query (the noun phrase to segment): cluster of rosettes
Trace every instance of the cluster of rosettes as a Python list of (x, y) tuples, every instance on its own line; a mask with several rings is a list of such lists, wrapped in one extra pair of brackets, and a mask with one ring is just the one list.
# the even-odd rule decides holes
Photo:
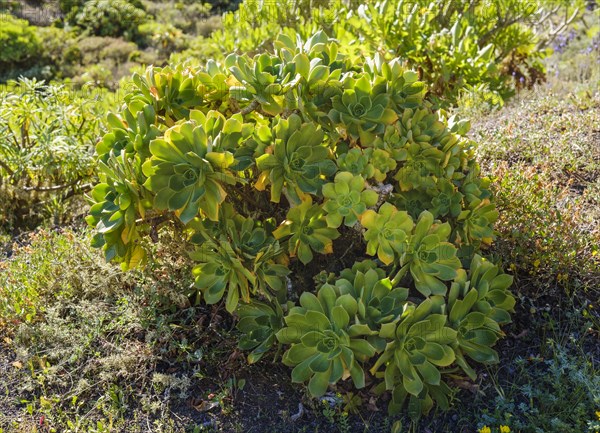
[[(391, 409), (400, 408), (409, 395), (413, 413), (429, 411), (434, 401), (447, 408), (449, 390), (440, 377), (461, 367), (470, 376), (475, 375), (465, 358), (488, 363), (498, 359), (491, 347), (500, 335), (500, 324), (509, 322), (514, 300), (507, 290), (512, 280), (478, 254), (493, 238), (492, 225), (497, 215), (486, 180), (480, 177), (469, 140), (464, 137), (469, 125), (435, 110), (424, 100), (425, 86), (397, 60), (386, 61), (380, 55), (359, 65), (340, 54), (338, 44), (319, 32), (305, 42), (282, 34), (276, 42), (276, 53), (249, 57), (231, 54), (222, 65), (210, 61), (202, 71), (179, 68), (149, 69), (144, 77), (137, 76), (120, 115), (109, 116), (110, 130), (97, 147), (101, 182), (92, 190), (89, 223), (98, 229), (93, 243), (127, 269), (147, 260), (144, 245), (155, 223), (173, 215), (189, 238), (196, 288), (208, 304), (225, 301), (226, 310), (239, 316), (240, 347), (249, 350), (252, 363), (277, 344), (289, 345), (282, 362), (293, 367), (292, 380), (307, 383), (312, 396), (322, 395), (329, 385), (350, 377), (358, 389), (372, 383), (374, 392), (393, 391)], [(312, 287), (292, 287), (300, 295), (297, 306), (289, 289), (290, 259), (308, 264), (318, 255), (332, 254), (336, 238), (360, 235), (365, 249), (355, 266)]]

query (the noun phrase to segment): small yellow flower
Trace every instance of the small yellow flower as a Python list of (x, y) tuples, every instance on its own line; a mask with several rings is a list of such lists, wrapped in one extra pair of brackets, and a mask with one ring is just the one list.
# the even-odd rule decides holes
[(510, 426), (500, 425), (500, 433), (510, 433), (511, 431)]
[(485, 426), (483, 426), (480, 430), (479, 428), (479, 433), (491, 433), (491, 429), (489, 427)]
[(599, 421), (600, 419), (600, 410), (598, 411), (595, 412), (595, 413)]

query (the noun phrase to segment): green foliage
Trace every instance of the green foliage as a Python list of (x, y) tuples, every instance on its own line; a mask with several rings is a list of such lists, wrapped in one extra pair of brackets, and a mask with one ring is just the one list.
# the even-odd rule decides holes
[[(388, 59), (396, 57), (410, 68), (418, 69), (419, 75), (411, 73), (404, 79), (402, 95), (390, 96), (408, 107), (416, 105), (413, 96), (425, 91), (421, 84), (415, 84), (419, 78), (428, 84), (428, 98), (440, 106), (456, 105), (459, 100), (478, 98), (489, 106), (501, 106), (506, 99), (522, 88), (529, 88), (545, 79), (543, 60), (549, 52), (546, 47), (558, 33), (564, 32), (575, 19), (581, 17), (585, 4), (581, 2), (510, 0), (474, 4), (466, 0), (409, 1), (394, 0), (365, 4), (347, 1), (334, 3), (314, 2), (278, 2), (276, 7), (266, 2), (243, 2), (237, 11), (228, 13), (223, 18), (223, 29), (213, 33), (210, 38), (201, 38), (194, 44), (194, 48), (176, 59), (188, 59), (195, 63), (197, 59), (222, 58), (223, 54), (234, 51), (251, 55), (276, 48), (278, 33), (299, 34), (306, 39), (319, 29), (343, 43), (339, 49), (357, 59), (364, 53), (380, 52)], [(370, 93), (368, 85), (358, 84), (360, 89), (354, 97), (354, 86), (348, 87), (344, 102), (340, 97), (332, 114), (334, 120), (343, 115), (346, 121), (354, 119), (348, 134), (358, 134), (359, 123), (369, 129), (373, 123), (387, 123), (385, 116), (369, 120), (372, 100), (353, 100), (356, 95), (364, 96), (363, 89)]]
[[(187, 65), (148, 69), (144, 76), (136, 75), (120, 114), (108, 116), (110, 130), (97, 147), (102, 179), (91, 194), (92, 208), (88, 222), (97, 229), (94, 244), (103, 248), (106, 258), (121, 262), (124, 270), (145, 262), (146, 240), (171, 224), (195, 247), (190, 253), (198, 296), (210, 305), (224, 300), (225, 310), (240, 316), (241, 347), (252, 351), (248, 360), (255, 362), (275, 344), (275, 334), (280, 344), (289, 345), (282, 361), (293, 368), (292, 381), (306, 383), (312, 396), (324, 395), (329, 385), (351, 377), (356, 388), (365, 386), (367, 370), (383, 383), (377, 389), (394, 393), (390, 410), (398, 410), (407, 399), (414, 417), (431, 409), (434, 401), (447, 408), (450, 390), (441, 377), (449, 366), (467, 356), (486, 364), (497, 360), (489, 351), (514, 304), (496, 267), (480, 276), (481, 261), (471, 260), (491, 239), (495, 211), (487, 181), (480, 179), (472, 143), (464, 137), (469, 125), (438, 111), (425, 98), (425, 85), (396, 59), (388, 61), (378, 53), (372, 60), (342, 53), (338, 42), (318, 31), (304, 42), (300, 36), (280, 35), (273, 54), (227, 56), (223, 64), (211, 60), (200, 70)], [(358, 248), (351, 257), (360, 261), (336, 277), (321, 273), (317, 290), (304, 286), (313, 272), (328, 268), (338, 257), (328, 258), (330, 253), (343, 253), (344, 245)], [(463, 314), (458, 306), (475, 295), (462, 292), (471, 285), (481, 289), (481, 298)], [(416, 215), (410, 200), (422, 200), (423, 211)], [(291, 274), (293, 269), (307, 269), (303, 279)], [(488, 325), (494, 332), (492, 338), (481, 328)], [(377, 256), (377, 261), (361, 261), (366, 255)]]
[[(31, 324), (39, 321), (49, 307), (66, 299), (79, 299), (86, 291), (88, 296), (96, 290), (107, 290), (115, 280), (115, 274), (111, 273), (112, 265), (96, 261), (89, 254), (94, 252), (89, 248), (89, 236), (82, 236), (71, 231), (52, 231), (40, 229), (24, 236), (21, 242), (13, 244), (11, 253), (13, 260), (7, 260), (3, 254), (0, 264), (0, 281), (2, 288), (0, 295), (0, 327), (8, 336), (11, 328), (7, 328), (8, 324), (15, 328), (22, 324)], [(103, 286), (98, 282), (103, 280)]]
[(34, 62), (36, 57), (40, 54), (41, 49), (40, 42), (36, 34), (34, 27), (29, 25), (27, 21), (15, 18), (13, 16), (2, 13), (2, 25), (0, 28), (0, 42), (2, 49), (0, 52), (0, 67), (3, 71), (2, 75), (6, 74), (5, 70), (9, 70), (19, 67), (27, 66)]
[(291, 256), (297, 256), (300, 261), (305, 264), (309, 263), (314, 258), (313, 251), (321, 253), (328, 253), (332, 252), (332, 241), (340, 236), (338, 232), (335, 228), (328, 227), (325, 212), (320, 205), (312, 204), (312, 199), (307, 199), (299, 205), (291, 208), (288, 212), (286, 219), (274, 233), (275, 237), (279, 239), (287, 237), (288, 250)]
[(348, 135), (354, 140), (360, 139), (363, 146), (369, 146), (375, 135), (380, 134), (384, 131), (385, 126), (394, 122), (398, 116), (396, 112), (389, 108), (389, 97), (384, 86), (373, 87), (368, 77), (364, 75), (357, 79), (353, 78), (345, 80), (343, 94), (332, 97), (332, 108), (328, 115), (335, 126), (342, 125)]
[(403, 406), (405, 399), (410, 398), (409, 409), (411, 416), (430, 411), (434, 400), (443, 408), (449, 407), (447, 398), (448, 388), (441, 380), (440, 367), (448, 367), (455, 361), (456, 355), (451, 345), (457, 338), (457, 332), (447, 325), (448, 317), (444, 314), (436, 314), (432, 312), (435, 306), (440, 300), (436, 298), (428, 298), (417, 306), (408, 304), (398, 323), (392, 323), (382, 326), (379, 335), (391, 340), (370, 371), (375, 374), (380, 367), (384, 366), (384, 389), (393, 390), (390, 411), (396, 411)]
[[(589, 359), (589, 353), (580, 342), (569, 341), (559, 334), (565, 331), (555, 328), (558, 324), (551, 319), (544, 327), (549, 329), (553, 337), (541, 342), (543, 356), (528, 359), (520, 356), (511, 361), (512, 376), (504, 381), (500, 389), (501, 395), (496, 395), (480, 416), (479, 423), (488, 425), (501, 424), (509, 424), (514, 432), (535, 433), (542, 431), (552, 433), (561, 433), (596, 432), (600, 419), (598, 408), (600, 383), (597, 367)], [(576, 319), (571, 319), (568, 326), (576, 326)]]
[(264, 188), (266, 183), (271, 183), (271, 202), (279, 202), (284, 185), (287, 198), (292, 203), (300, 203), (300, 195), (304, 193), (316, 194), (320, 191), (326, 177), (334, 173), (336, 169), (335, 164), (329, 158), (329, 149), (323, 145), (324, 133), (313, 124), (302, 124), (301, 118), (295, 114), (288, 119), (282, 119), (275, 127), (275, 141), (271, 154), (267, 148), (267, 153), (257, 158), (256, 165), (263, 173), (258, 182), (258, 188)]
[(467, 363), (463, 354), (478, 362), (489, 363), (498, 363), (498, 355), (491, 347), (495, 344), (501, 334), (499, 325), (506, 324), (511, 320), (509, 312), (514, 310), (515, 300), (508, 290), (513, 280), (511, 276), (499, 273), (499, 268), (476, 254), (469, 268), (469, 276), (462, 268), (452, 284), (448, 298), (449, 318), (451, 327), (457, 331), (457, 339), (455, 343), (460, 349), (457, 353), (457, 364), (472, 378), (476, 377), (476, 373)]
[(408, 238), (406, 243), (401, 246), (399, 264), (400, 268), (398, 277), (409, 270), (411, 275), (415, 282), (416, 289), (420, 291), (424, 296), (435, 295), (445, 295), (447, 286), (441, 282), (452, 280), (456, 275), (456, 271), (462, 265), (456, 255), (456, 248), (447, 241), (451, 228), (448, 222), (441, 224), (435, 222), (432, 214), (427, 211), (423, 211), (416, 223), (412, 232)]
[(267, 351), (277, 342), (276, 337), (276, 333), (284, 327), (283, 312), (277, 303), (275, 309), (271, 305), (258, 301), (253, 301), (250, 303), (240, 305), (237, 311), (239, 318), (237, 327), (242, 334), (239, 341), (239, 349), (252, 351), (248, 355), (248, 362), (253, 363), (258, 362)]
[(122, 36), (132, 41), (137, 35), (137, 26), (146, 19), (146, 14), (139, 3), (136, 5), (126, 1), (120, 0), (90, 0), (84, 2), (79, 9), (71, 10), (72, 23), (93, 35), (100, 36)]
[(210, 304), (220, 301), (227, 289), (226, 307), (229, 312), (234, 312), (240, 299), (246, 303), (250, 303), (251, 295), (255, 296), (259, 294), (271, 300), (273, 294), (280, 299), (286, 288), (284, 278), (290, 273), (285, 265), (274, 263), (284, 254), (279, 244), (267, 229), (254, 224), (252, 220), (235, 214), (229, 207), (225, 213), (227, 220), (217, 224), (206, 222), (198, 226), (193, 239), (201, 245), (189, 255), (200, 264), (193, 269), (196, 287), (202, 291), (205, 301)]
[(335, 287), (340, 295), (351, 294), (358, 302), (358, 319), (368, 324), (372, 329), (376, 329), (382, 324), (391, 322), (398, 317), (408, 296), (408, 289), (399, 287), (392, 287), (391, 281), (385, 275), (385, 271), (377, 266), (376, 262), (369, 260), (355, 263), (352, 268), (341, 271), (339, 278), (335, 280)]
[[(598, 178), (600, 163), (594, 156), (597, 152), (597, 143), (593, 135), (587, 132), (594, 131), (599, 105), (594, 76), (585, 76), (584, 82), (569, 80), (576, 65), (566, 64), (568, 75), (563, 75), (563, 68), (544, 93), (532, 93), (525, 104), (514, 105), (480, 120), (475, 125), (474, 137), (482, 143), (478, 151), (493, 182), (491, 186), (496, 192), (498, 207), (501, 212), (496, 225), (501, 241), (496, 244), (496, 250), (506, 265), (519, 274), (521, 279), (541, 293), (557, 290), (578, 296), (593, 292), (600, 282), (600, 227), (595, 223), (600, 217)], [(579, 47), (592, 47), (593, 39), (582, 35)], [(532, 116), (537, 119), (535, 123), (530, 122)], [(578, 147), (571, 146), (576, 142)]]
[(323, 205), (323, 209), (327, 212), (326, 220), (330, 227), (337, 228), (343, 223), (347, 226), (351, 227), (355, 225), (362, 214), (366, 211), (367, 207), (371, 207), (376, 205), (378, 198), (378, 194), (372, 190), (365, 190), (365, 180), (360, 176), (355, 176), (348, 172), (339, 171), (336, 175), (333, 183), (326, 184), (323, 188), (323, 195), (326, 200)]
[(398, 211), (392, 204), (384, 203), (378, 211), (369, 210), (362, 216), (361, 223), (367, 230), (364, 236), (367, 242), (367, 253), (372, 256), (376, 255), (386, 265), (393, 263), (407, 237), (407, 232), (411, 232), (413, 225), (412, 220), (406, 212)]
[(165, 55), (175, 51), (180, 51), (187, 47), (187, 38), (181, 30), (170, 24), (165, 24), (149, 21), (138, 26), (140, 45), (156, 47), (161, 53)]
[[(209, 112), (206, 117), (200, 112), (190, 114), (191, 121), (176, 125), (165, 131), (163, 139), (154, 139), (148, 147), (152, 155), (141, 168), (148, 179), (144, 184), (147, 189), (155, 194), (154, 205), (157, 209), (175, 211), (183, 223), (188, 223), (197, 215), (200, 209), (210, 220), (217, 220), (220, 203), (224, 201), (226, 194), (223, 184), (235, 185), (236, 179), (227, 171), (234, 161), (232, 152), (212, 146), (213, 137), (207, 137), (207, 128), (199, 125), (212, 121), (213, 114), (219, 117), (218, 113)], [(222, 131), (213, 131), (217, 134)]]
[(377, 351), (364, 337), (375, 333), (368, 326), (354, 323), (353, 319), (359, 309), (356, 300), (350, 295), (338, 297), (331, 286), (323, 285), (316, 295), (305, 291), (300, 298), (300, 306), (293, 307), (285, 317), (286, 327), (277, 332), (277, 338), (282, 343), (290, 345), (283, 358), (283, 363), (294, 368), (292, 372), (292, 381), (301, 383), (309, 380), (308, 389), (312, 396), (317, 397), (325, 393), (329, 384), (334, 384), (345, 376), (350, 376), (356, 388), (363, 388), (365, 384), (365, 375), (360, 362), (373, 356)]
[(22, 79), (17, 82), (12, 82), (0, 91), (0, 199), (4, 212), (0, 216), (0, 225), (7, 227), (34, 224), (44, 216), (54, 216), (56, 223), (60, 222), (60, 214), (66, 211), (62, 206), (73, 196), (78, 195), (87, 188), (94, 175), (95, 162), (93, 156), (93, 148), (102, 127), (102, 121), (112, 97), (108, 92), (87, 88), (77, 91), (65, 85), (47, 84), (33, 80)]

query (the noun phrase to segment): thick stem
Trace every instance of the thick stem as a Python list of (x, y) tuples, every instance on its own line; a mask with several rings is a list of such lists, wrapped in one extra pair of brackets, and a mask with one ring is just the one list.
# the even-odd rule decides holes
[(259, 103), (257, 100), (253, 100), (252, 102), (245, 107), (239, 112), (243, 115), (244, 115), (248, 114), (258, 108), (260, 104)]

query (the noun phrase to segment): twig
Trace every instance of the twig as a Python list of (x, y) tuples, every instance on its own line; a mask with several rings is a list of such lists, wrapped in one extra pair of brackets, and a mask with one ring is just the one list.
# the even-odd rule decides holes
[(150, 223), (156, 225), (157, 225), (170, 219), (169, 215), (163, 213), (149, 218), (140, 218), (135, 221), (136, 224), (146, 223)]
[(63, 195), (61, 198), (63, 201), (73, 196), (77, 193), (83, 193), (88, 192), (92, 190), (93, 186), (93, 185), (89, 183), (80, 186), (76, 188), (73, 188)]
[(48, 186), (46, 187), (42, 186), (26, 187), (22, 187), (18, 189), (20, 189), (27, 192), (31, 191), (46, 192), (56, 191), (70, 187), (78, 183), (81, 179), (78, 179), (68, 184), (58, 185)]

